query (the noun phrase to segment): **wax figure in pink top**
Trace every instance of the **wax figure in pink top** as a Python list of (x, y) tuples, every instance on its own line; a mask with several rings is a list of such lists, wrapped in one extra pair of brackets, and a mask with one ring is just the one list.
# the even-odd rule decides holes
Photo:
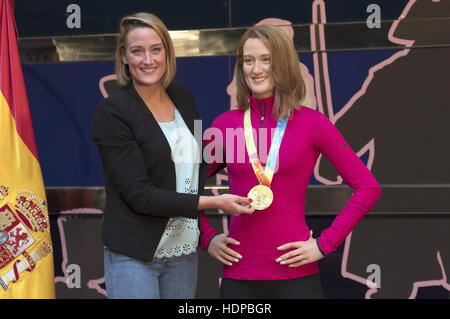
[[(272, 204), (267, 209), (257, 210), (251, 215), (232, 216), (228, 234), (218, 234), (210, 225), (205, 215), (201, 217), (201, 242), (200, 247), (224, 264), (220, 298), (319, 298), (323, 297), (318, 272), (317, 261), (337, 249), (360, 220), (370, 209), (380, 196), (381, 190), (376, 180), (331, 122), (322, 113), (300, 105), (306, 91), (298, 65), (298, 57), (292, 42), (281, 28), (273, 25), (259, 25), (249, 29), (243, 36), (239, 44), (236, 68), (238, 109), (226, 112), (215, 119), (210, 128), (218, 132), (205, 141), (206, 149), (211, 151), (209, 177), (226, 166), (228, 171), (230, 193), (245, 197), (253, 187), (259, 184), (247, 153), (243, 127), (245, 110), (250, 107), (254, 139), (262, 165), (265, 166), (273, 135), (279, 117), (288, 118), (286, 129), (280, 146), (277, 167), (270, 186), (274, 197)], [(329, 227), (322, 232), (318, 238), (313, 238), (305, 219), (305, 194), (316, 162), (321, 152), (331, 161), (348, 186), (354, 190), (354, 194)]]

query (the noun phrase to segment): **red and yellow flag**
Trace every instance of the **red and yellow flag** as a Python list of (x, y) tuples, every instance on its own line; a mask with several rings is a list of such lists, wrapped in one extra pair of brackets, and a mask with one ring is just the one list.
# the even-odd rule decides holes
[(45, 190), (35, 142), (28, 102), (18, 50), (13, 12), (13, 4), (11, 0), (0, 0), (0, 183), (0, 298), (55, 298), (55, 290), (52, 245)]

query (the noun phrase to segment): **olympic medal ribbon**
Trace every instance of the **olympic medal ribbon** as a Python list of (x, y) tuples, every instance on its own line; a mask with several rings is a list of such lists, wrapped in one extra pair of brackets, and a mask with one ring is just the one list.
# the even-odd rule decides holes
[(264, 170), (258, 156), (255, 144), (253, 137), (253, 133), (251, 121), (250, 107), (244, 112), (244, 132), (247, 150), (250, 162), (258, 181), (261, 184), (252, 188), (247, 196), (253, 200), (251, 204), (252, 207), (259, 210), (265, 209), (270, 206), (273, 200), (273, 192), (269, 189), (273, 178), (281, 144), (287, 124), (288, 118), (279, 118), (275, 132), (272, 139), (267, 162)]

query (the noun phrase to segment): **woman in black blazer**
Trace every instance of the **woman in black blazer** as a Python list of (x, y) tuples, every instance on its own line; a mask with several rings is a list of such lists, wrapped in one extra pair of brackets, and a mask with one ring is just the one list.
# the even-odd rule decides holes
[[(202, 142), (194, 139), (194, 120), (198, 119), (198, 114), (192, 94), (184, 84), (173, 80), (176, 67), (173, 45), (166, 27), (156, 16), (148, 13), (138, 13), (121, 19), (116, 56), (116, 73), (119, 83), (123, 88), (100, 103), (97, 108), (93, 119), (92, 134), (94, 143), (98, 145), (102, 161), (106, 198), (102, 231), (102, 236), (105, 247), (105, 279), (108, 298), (194, 298), (197, 282), (197, 256), (196, 249), (199, 238), (198, 218), (202, 209), (216, 208), (235, 214), (252, 214), (248, 199), (228, 194), (219, 196), (200, 196), (206, 180), (208, 166), (201, 157)], [(176, 161), (171, 157), (181, 151), (200, 154), (199, 161)]]

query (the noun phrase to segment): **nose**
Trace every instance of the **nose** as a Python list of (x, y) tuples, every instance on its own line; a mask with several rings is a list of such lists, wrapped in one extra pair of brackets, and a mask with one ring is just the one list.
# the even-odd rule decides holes
[(258, 74), (262, 73), (262, 62), (257, 60), (254, 64), (253, 73)]
[(152, 60), (152, 56), (151, 52), (147, 51), (144, 52), (146, 53), (144, 53), (142, 62), (145, 64), (151, 64)]

